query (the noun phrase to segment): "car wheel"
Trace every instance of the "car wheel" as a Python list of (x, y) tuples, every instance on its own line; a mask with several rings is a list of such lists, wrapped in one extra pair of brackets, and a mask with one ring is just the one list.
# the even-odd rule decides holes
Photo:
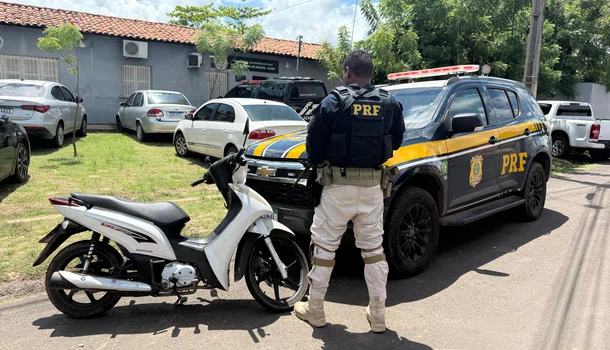
[(189, 153), (186, 140), (183, 134), (182, 133), (178, 133), (175, 138), (174, 140), (174, 144), (175, 150), (177, 155), (181, 157), (186, 157)]
[(541, 214), (544, 207), (546, 196), (546, 174), (542, 166), (538, 163), (534, 163), (533, 162), (527, 175), (523, 193), (525, 203), (522, 208), (522, 212), (521, 216), (524, 221), (532, 221), (538, 218)]
[(117, 115), (116, 120), (116, 130), (118, 133), (122, 133), (123, 131), (123, 127), (119, 117)]
[(563, 157), (567, 156), (570, 150), (569, 142), (565, 136), (560, 135), (560, 136), (553, 137), (552, 150), (552, 155), (556, 157)]
[(77, 134), (79, 135), (77, 136), (83, 137), (87, 136), (87, 127), (88, 127), (87, 123), (87, 119), (85, 116), (82, 121), (81, 126)]
[(438, 243), (440, 226), (438, 210), (435, 201), (427, 191), (417, 187), (410, 187), (398, 193), (386, 220), (386, 225), (384, 239), (384, 247), (392, 276), (397, 277), (407, 277), (415, 275), (424, 270), (431, 260), (435, 252)]
[(64, 143), (64, 139), (65, 139), (63, 122), (60, 121), (57, 126), (56, 130), (56, 134), (54, 138), (53, 139), (53, 145), (58, 148), (62, 147)]
[(238, 151), (238, 149), (234, 146), (232, 145), (228, 147), (227, 148), (224, 155), (225, 157), (231, 154), (237, 153)]
[(601, 162), (610, 159), (610, 149), (605, 149), (601, 150), (589, 150), (589, 154), (591, 158), (594, 162)]
[(15, 167), (15, 172), (13, 176), (13, 179), (15, 182), (22, 183), (26, 182), (28, 178), (29, 167), (30, 161), (30, 156), (28, 148), (24, 142), (21, 142), (17, 147), (17, 155)]
[(145, 142), (147, 138), (147, 136), (141, 124), (142, 123), (137, 123), (136, 132), (136, 137), (137, 141), (141, 142)]

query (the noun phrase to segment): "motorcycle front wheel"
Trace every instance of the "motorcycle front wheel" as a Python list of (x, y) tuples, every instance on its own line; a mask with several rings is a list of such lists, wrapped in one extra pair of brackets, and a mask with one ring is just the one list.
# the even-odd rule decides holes
[(308, 285), (306, 277), (309, 271), (308, 262), (303, 252), (295, 242), (287, 238), (279, 236), (273, 236), (271, 241), (281, 260), (287, 268), (287, 278), (283, 279), (263, 239), (257, 241), (250, 254), (246, 275), (246, 283), (250, 292), (257, 302), (266, 308), (274, 312), (286, 312), (292, 310), (293, 305), (302, 299), (306, 293)]

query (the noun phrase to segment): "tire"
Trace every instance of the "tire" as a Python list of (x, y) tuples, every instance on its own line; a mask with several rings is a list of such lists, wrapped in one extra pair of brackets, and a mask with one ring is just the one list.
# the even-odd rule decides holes
[(231, 154), (239, 152), (238, 151), (238, 150), (235, 146), (231, 145), (230, 145), (226, 150), (224, 154), (225, 157)]
[(398, 193), (393, 202), (392, 208), (387, 217), (383, 244), (392, 277), (403, 278), (416, 275), (423, 271), (430, 262), (435, 252), (438, 243), (440, 226), (437, 206), (431, 195), (426, 191), (417, 187), (408, 187)]
[(136, 140), (139, 142), (146, 142), (147, 138), (147, 136), (141, 124), (141, 123), (138, 122), (136, 128)]
[[(306, 276), (309, 271), (308, 262), (303, 252), (297, 244), (290, 239), (279, 236), (272, 236), (271, 240), (280, 258), (288, 268), (288, 278), (285, 280), (281, 280), (281, 276), (275, 264), (263, 239), (258, 239), (251, 252), (248, 261), (246, 276), (246, 283), (249, 290), (252, 295), (257, 302), (264, 307), (274, 312), (280, 313), (292, 310), (293, 305), (304, 297), (308, 287)], [(280, 293), (280, 287), (293, 291), (292, 295), (288, 296), (284, 298)], [(274, 298), (269, 297), (261, 287), (261, 284), (273, 290)], [(275, 293), (277, 285), (277, 296)]]
[(537, 219), (543, 211), (546, 198), (546, 189), (547, 183), (546, 178), (546, 174), (542, 166), (538, 163), (532, 163), (526, 178), (523, 192), (523, 196), (526, 201), (521, 211), (521, 217), (523, 221), (532, 221)]
[(563, 135), (559, 135), (557, 136), (552, 138), (552, 155), (556, 157), (561, 157), (559, 158), (566, 157), (570, 152), (570, 148), (568, 139), (564, 136)]
[(65, 138), (63, 122), (61, 121), (60, 121), (57, 126), (56, 130), (56, 134), (54, 138), (52, 140), (53, 146), (57, 148), (61, 148), (63, 146)]
[[(59, 252), (52, 261), (47, 270), (45, 284), (47, 295), (54, 306), (60, 311), (70, 317), (75, 318), (90, 318), (100, 316), (112, 308), (121, 299), (120, 294), (99, 292), (104, 294), (101, 298), (95, 299), (97, 293), (93, 293), (80, 291), (73, 293), (68, 293), (64, 290), (54, 289), (49, 289), (49, 281), (53, 273), (56, 271), (64, 270), (69, 263), (80, 257), (86, 256), (91, 245), (91, 241), (79, 241), (68, 246)], [(111, 268), (116, 271), (120, 268), (121, 257), (115, 249), (106, 244), (97, 241), (94, 253), (95, 261), (90, 264), (89, 271), (94, 270), (92, 274), (110, 276), (112, 272)], [(83, 303), (73, 300), (78, 293), (80, 297), (94, 298), (95, 302)], [(74, 267), (78, 272), (79, 266), (83, 264), (78, 264)]]
[(118, 133), (122, 133), (124, 130), (119, 116), (117, 116), (116, 119), (116, 130)]
[(30, 160), (30, 154), (28, 148), (24, 142), (20, 142), (17, 147), (17, 157), (15, 167), (15, 172), (12, 178), (13, 181), (19, 183), (23, 183), (28, 180), (28, 176)]
[(186, 140), (184, 136), (181, 132), (179, 132), (174, 139), (174, 145), (176, 153), (179, 157), (185, 157), (189, 154), (187, 141)]
[(591, 158), (594, 162), (598, 162), (607, 161), (610, 157), (610, 149), (596, 150), (591, 149), (590, 151), (589, 149), (589, 154)]
[(88, 126), (87, 123), (87, 119), (88, 118), (84, 117), (83, 118), (80, 129), (77, 131), (77, 135), (80, 137), (86, 137), (87, 135), (87, 130)]

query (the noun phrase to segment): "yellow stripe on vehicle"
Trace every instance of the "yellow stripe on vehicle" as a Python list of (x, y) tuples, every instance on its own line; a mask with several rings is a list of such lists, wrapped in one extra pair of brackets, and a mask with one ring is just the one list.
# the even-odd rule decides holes
[(498, 129), (492, 129), (494, 130), (482, 131), (473, 133), (468, 135), (457, 137), (451, 138), (446, 140), (447, 144), (447, 149), (448, 153), (451, 153), (471, 148), (488, 144), (491, 137), (494, 136), (498, 136)]
[(442, 141), (434, 141), (415, 144), (404, 146), (393, 152), (393, 157), (386, 161), (385, 165), (391, 166), (403, 163), (412, 160), (433, 156), (441, 155), (447, 153), (446, 143), (443, 139)]
[(524, 135), (526, 128), (531, 130), (529, 131), (534, 132), (539, 131), (540, 127), (537, 122), (526, 122), (509, 126), (500, 128), (499, 130), (500, 134), (500, 140), (504, 140), (513, 137), (517, 136)]
[(257, 146), (253, 153), (253, 156), (262, 156), (263, 153), (266, 148), (272, 143), (290, 135), (292, 135), (295, 133), (290, 133), (292, 134), (284, 135), (279, 135), (275, 137), (270, 138), (264, 141)]
[(303, 143), (293, 148), (286, 156), (286, 158), (293, 159), (298, 159), (301, 155), (306, 149), (306, 144), (304, 141)]

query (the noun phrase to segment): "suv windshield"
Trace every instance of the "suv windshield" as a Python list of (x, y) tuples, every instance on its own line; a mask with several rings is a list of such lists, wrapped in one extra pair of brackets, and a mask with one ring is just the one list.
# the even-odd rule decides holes
[(389, 92), (396, 100), (402, 104), (403, 108), (403, 116), (406, 128), (409, 129), (419, 128), (424, 126), (430, 122), (433, 117), (435, 109), (434, 107), (442, 89), (441, 87), (430, 87), (426, 88), (410, 88), (391, 90)]
[(45, 89), (43, 86), (30, 84), (16, 83), (0, 83), (0, 96), (8, 96), (31, 97), (41, 97), (44, 95)]
[(152, 92), (148, 92), (148, 104), (173, 104), (186, 105), (190, 105), (189, 101), (187, 100), (185, 96), (179, 93), (170, 93)]
[(252, 121), (256, 122), (263, 121), (304, 121), (292, 108), (284, 105), (243, 105), (244, 108)]

